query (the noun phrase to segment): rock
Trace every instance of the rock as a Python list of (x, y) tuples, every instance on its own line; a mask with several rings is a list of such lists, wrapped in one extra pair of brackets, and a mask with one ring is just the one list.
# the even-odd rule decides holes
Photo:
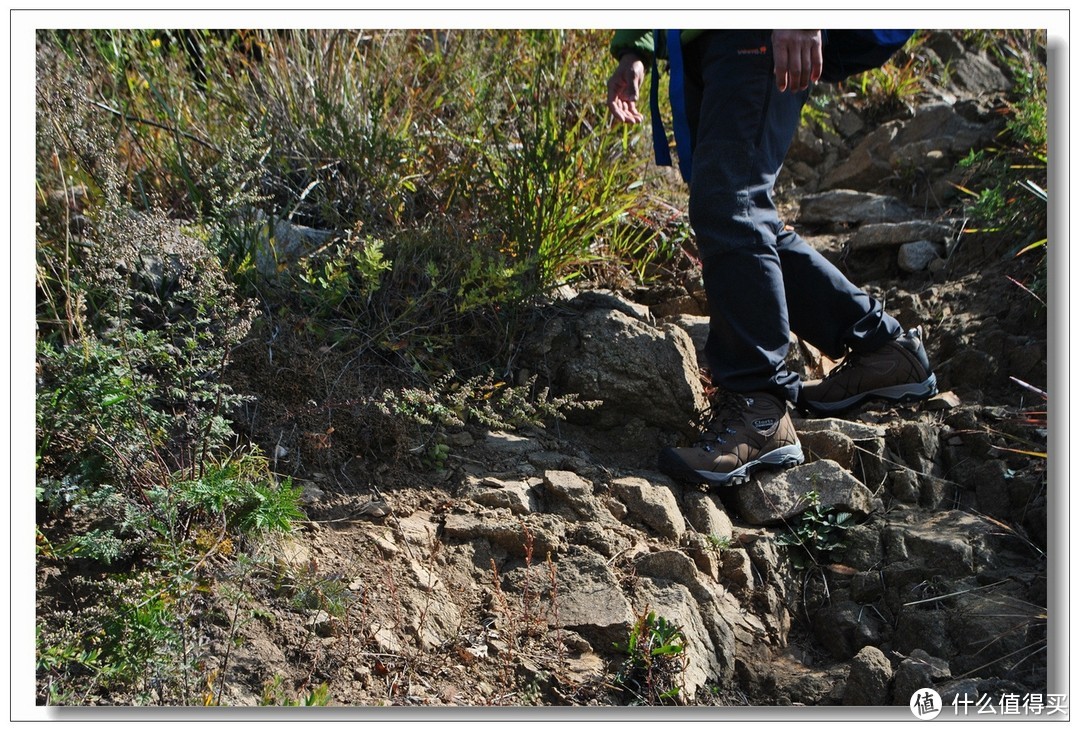
[(655, 319), (649, 307), (628, 300), (614, 292), (603, 290), (585, 290), (573, 297), (573, 305), (580, 309), (614, 310), (647, 324), (655, 324)]
[(900, 270), (910, 273), (925, 271), (933, 261), (940, 258), (944, 254), (943, 247), (930, 241), (923, 240), (902, 244), (899, 248), (897, 259)]
[(719, 581), (721, 574), (721, 568), (720, 547), (712, 543), (708, 537), (699, 533), (685, 533), (681, 540), (680, 547), (693, 561), (698, 571), (715, 581)]
[(429, 650), (442, 645), (454, 636), (463, 619), (452, 589), (430, 565), (423, 565), (415, 558), (410, 558), (407, 564), (409, 582), (411, 591), (402, 591), (399, 618), (402, 627), (422, 647)]
[(616, 643), (625, 641), (634, 618), (630, 604), (620, 589), (618, 578), (602, 557), (587, 551), (573, 556), (567, 556), (556, 563), (557, 571), (556, 578), (558, 589), (558, 607), (549, 620), (552, 626), (572, 630), (587, 640), (593, 647), (606, 652)]
[(785, 159), (785, 166), (789, 163), (802, 163), (812, 167), (820, 165), (825, 157), (825, 142), (813, 132), (808, 125), (800, 125), (796, 133)]
[(721, 604), (710, 603), (701, 605), (686, 586), (663, 577), (648, 577), (642, 579), (636, 604), (675, 624), (680, 630), (685, 641), (684, 649), (685, 667), (680, 677), (684, 700), (692, 700), (698, 691), (707, 687), (709, 682), (728, 683), (734, 674), (735, 636), (727, 617), (731, 609)]
[(916, 220), (896, 223), (867, 224), (860, 227), (851, 238), (849, 242), (854, 251), (896, 246), (907, 243), (922, 240), (942, 243), (951, 237), (953, 228), (949, 225), (927, 221)]
[(864, 647), (880, 645), (884, 636), (886, 625), (872, 609), (849, 600), (843, 600), (825, 606), (814, 614), (814, 629), (816, 637), (824, 649), (836, 660), (849, 660)]
[(1008, 92), (1014, 84), (984, 53), (964, 53), (953, 61), (950, 67), (949, 81), (951, 89), (961, 94), (975, 99), (984, 98), (996, 92)]
[(866, 571), (857, 573), (852, 577), (851, 588), (851, 595), (853, 600), (861, 604), (871, 604), (883, 596), (882, 580), (880, 571)]
[(721, 558), (720, 577), (728, 582), (737, 589), (747, 589), (752, 590), (756, 587), (753, 575), (753, 564), (747, 552), (743, 550), (732, 549), (723, 552)]
[(1001, 379), (997, 360), (988, 353), (976, 348), (968, 348), (957, 353), (946, 361), (936, 365), (934, 369), (940, 381), (944, 380), (948, 388), (953, 389), (964, 387), (977, 389), (990, 379)]
[(938, 394), (923, 403), (923, 408), (929, 411), (940, 411), (958, 408), (962, 403), (959, 397), (954, 393), (950, 391), (946, 391)]
[(953, 62), (971, 52), (949, 31), (938, 31), (929, 33), (925, 41), (926, 48), (934, 52), (942, 62), (948, 63)]
[(686, 314), (681, 314), (670, 318), (668, 321), (676, 325), (687, 332), (693, 342), (698, 364), (705, 364), (705, 348), (710, 329), (710, 317)]
[(893, 197), (860, 192), (853, 190), (833, 190), (803, 198), (800, 203), (799, 221), (804, 224), (856, 224), (898, 222), (909, 220), (914, 217), (909, 208), (899, 200)]
[(672, 432), (684, 432), (695, 418), (707, 405), (698, 372), (693, 343), (684, 329), (669, 323), (656, 328), (618, 308), (598, 307), (604, 300), (579, 296), (570, 303), (576, 311), (569, 315), (556, 315), (546, 323), (543, 329), (529, 338), (522, 348), (522, 363), (531, 371), (543, 375), (556, 393), (574, 393), (584, 400), (601, 402), (599, 406), (570, 418), (592, 430), (619, 429), (619, 446), (627, 450), (654, 451), (658, 444), (634, 444), (626, 425), (633, 419)]
[(323, 610), (316, 610), (312, 615), (310, 622), (310, 629), (317, 635), (324, 638), (333, 636), (338, 633), (340, 624), (339, 620)]
[(515, 519), (509, 516), (509, 511), (496, 510), (489, 516), (478, 516), (470, 514), (452, 513), (445, 517), (442, 529), (447, 537), (466, 541), (483, 540), (513, 556), (526, 556), (528, 544), (532, 541), (532, 554), (542, 557), (551, 554), (561, 554), (564, 550), (565, 527), (551, 516), (541, 515)]
[(543, 446), (535, 439), (516, 434), (498, 431), (486, 433), (484, 439), (485, 447), (501, 456), (521, 457), (529, 453), (541, 450)]
[(931, 475), (935, 473), (935, 467), (940, 451), (940, 430), (936, 425), (918, 422), (905, 422), (889, 430), (890, 442), (896, 450), (900, 462), (921, 474)]
[(632, 541), (626, 534), (618, 533), (612, 529), (612, 521), (610, 516), (606, 521), (575, 521), (567, 526), (567, 541), (574, 546), (584, 546), (609, 559), (614, 558), (629, 552), (632, 547)]
[(958, 159), (974, 149), (980, 149), (993, 140), (996, 133), (996, 126), (971, 122), (958, 113), (951, 103), (937, 103), (920, 107), (915, 116), (904, 124), (893, 140), (892, 159), (896, 165), (906, 162), (920, 162), (930, 150), (937, 150), (947, 153), (951, 158)]
[(845, 706), (878, 706), (887, 705), (890, 699), (889, 686), (893, 673), (891, 665), (882, 651), (876, 647), (868, 646), (860, 650), (853, 659), (847, 679), (843, 700)]
[(1012, 519), (1014, 514), (1009, 492), (1009, 479), (1010, 471), (1006, 462), (1002, 460), (991, 460), (978, 466), (975, 471), (975, 489), (980, 512), (995, 518), (1007, 521)]
[(611, 493), (626, 506), (629, 519), (642, 523), (663, 536), (676, 541), (686, 531), (686, 524), (678, 505), (671, 487), (664, 482), (653, 482), (642, 477), (626, 477), (611, 481)]
[(637, 575), (671, 580), (684, 586), (691, 591), (696, 601), (707, 602), (713, 590), (703, 582), (704, 575), (699, 571), (691, 558), (681, 551), (665, 550), (645, 554), (637, 558), (634, 563)]
[(914, 505), (919, 503), (921, 495), (918, 476), (914, 471), (907, 469), (891, 470), (887, 475), (884, 483), (887, 493), (901, 502)]
[(723, 508), (722, 502), (719, 497), (712, 493), (701, 492), (696, 490), (686, 490), (683, 495), (682, 503), (684, 518), (690, 528), (713, 539), (722, 541), (731, 539), (733, 531), (732, 521)]
[(325, 497), (325, 492), (312, 483), (304, 481), (297, 481), (301, 489), (299, 500), (302, 504), (310, 506), (315, 505), (322, 501)]
[(768, 473), (734, 489), (733, 501), (741, 518), (750, 525), (776, 525), (794, 517), (807, 509), (808, 505), (804, 497), (808, 492), (817, 492), (821, 505), (834, 507), (839, 510), (866, 515), (880, 509), (881, 503), (870, 491), (836, 463), (829, 460), (820, 460), (778, 472)]
[(874, 493), (882, 485), (891, 466), (887, 455), (886, 430), (880, 426), (841, 419), (796, 419), (794, 423), (805, 450), (809, 452), (812, 458), (833, 460), (849, 471)]
[(822, 430), (799, 434), (799, 439), (804, 451), (811, 459), (826, 459), (837, 463), (842, 467), (850, 471), (855, 467), (854, 462), (856, 454), (856, 447), (854, 441), (845, 434), (835, 431)]
[(908, 704), (915, 692), (922, 688), (933, 688), (952, 677), (948, 662), (939, 658), (931, 656), (923, 650), (915, 649), (909, 656), (901, 660), (893, 678), (893, 690), (892, 701), (893, 705), (904, 705)]
[(485, 506), (496, 508), (509, 508), (514, 515), (528, 514), (538, 509), (536, 497), (528, 482), (521, 480), (502, 480), (492, 477), (482, 478), (470, 475), (465, 478), (463, 489), (463, 496)]
[(550, 506), (559, 505), (567, 509), (566, 517), (599, 521), (610, 520), (610, 513), (594, 495), (594, 488), (592, 482), (572, 472), (561, 470), (547, 470), (542, 477), (545, 490), (545, 496)]
[[(1016, 589), (1015, 585), (1004, 584), (993, 587), (975, 585), (972, 591), (960, 594), (955, 599), (954, 609), (949, 613), (946, 631), (953, 640), (956, 654), (949, 656), (951, 669), (958, 675), (980, 675), (984, 677), (1010, 677), (1015, 669), (1025, 666), (1016, 660), (1032, 651), (1032, 645), (1046, 641), (1046, 610), (1012, 594)], [(1029, 657), (1028, 667), (1033, 667)]]
[(798, 433), (822, 431), (835, 431), (847, 436), (857, 443), (885, 438), (887, 432), (884, 427), (873, 424), (836, 418), (827, 418), (823, 419), (792, 419)]
[(823, 186), (828, 189), (840, 189), (871, 190), (893, 173), (889, 160), (894, 138), (897, 136), (898, 123), (881, 125), (864, 138), (854, 149), (844, 162), (824, 177)]
[[(283, 219), (276, 219), (274, 223), (273, 235), (266, 240), (256, 242), (255, 251), (255, 264), (261, 275), (275, 279), (280, 273), (280, 265), (285, 262), (296, 261), (316, 251), (335, 236), (334, 232), (295, 224)], [(266, 221), (266, 214), (260, 210), (255, 212), (256, 221)]]
[(845, 533), (841, 557), (841, 563), (851, 568), (863, 571), (871, 571), (880, 567), (884, 558), (884, 549), (881, 537), (881, 527), (877, 521), (873, 520), (863, 524), (852, 525)]
[(932, 569), (942, 576), (953, 577), (968, 575), (975, 569), (977, 563), (983, 563), (988, 556), (986, 542), (987, 525), (975, 517), (959, 511), (951, 511), (935, 515), (915, 525), (907, 526), (890, 525), (884, 531), (887, 557), (891, 560), (911, 560)]

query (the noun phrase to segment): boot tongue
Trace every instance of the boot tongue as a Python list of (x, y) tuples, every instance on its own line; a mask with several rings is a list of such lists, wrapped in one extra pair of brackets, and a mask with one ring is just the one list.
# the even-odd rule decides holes
[(726, 394), (714, 407), (712, 426), (722, 432), (726, 424), (742, 422), (744, 415), (753, 405), (753, 398), (738, 394)]

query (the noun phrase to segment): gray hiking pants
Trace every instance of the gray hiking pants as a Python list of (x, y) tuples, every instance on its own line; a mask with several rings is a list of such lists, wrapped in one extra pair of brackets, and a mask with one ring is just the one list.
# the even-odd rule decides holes
[(714, 385), (738, 393), (765, 391), (797, 403), (801, 378), (785, 366), (791, 331), (835, 360), (850, 351), (871, 351), (902, 333), (900, 323), (884, 312), (881, 304), (852, 284), (838, 269), (780, 221), (772, 197), (773, 186), (800, 120), (800, 112), (809, 92), (779, 92), (774, 81), (770, 31), (709, 31), (684, 48), (686, 107), (694, 152), (689, 212), (702, 260), (704, 286), (709, 304), (711, 325), (706, 354)]

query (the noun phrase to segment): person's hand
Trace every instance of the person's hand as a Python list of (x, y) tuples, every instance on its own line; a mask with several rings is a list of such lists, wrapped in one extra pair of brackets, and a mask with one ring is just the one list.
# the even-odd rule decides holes
[(774, 70), (777, 86), (780, 91), (800, 91), (808, 88), (811, 82), (816, 82), (820, 77), (823, 65), (821, 30), (774, 30), (772, 34), (774, 65)]
[(643, 61), (635, 53), (626, 53), (621, 56), (617, 67), (607, 82), (608, 92), (608, 106), (616, 120), (625, 123), (640, 123), (644, 118), (637, 108), (638, 95), (644, 79), (645, 70)]

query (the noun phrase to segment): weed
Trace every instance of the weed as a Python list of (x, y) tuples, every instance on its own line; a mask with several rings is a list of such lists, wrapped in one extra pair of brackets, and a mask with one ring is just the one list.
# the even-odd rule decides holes
[(439, 378), (430, 388), (409, 387), (383, 393), (379, 405), (385, 414), (406, 419), (424, 429), (424, 442), (418, 448), (430, 464), (441, 465), (449, 455), (449, 446), (436, 440), (438, 427), (463, 427), (470, 424), (496, 429), (512, 431), (529, 427), (542, 427), (547, 421), (562, 419), (573, 409), (594, 407), (594, 402), (583, 401), (575, 394), (554, 397), (544, 388), (533, 396), (535, 377), (523, 386), (515, 386), (496, 379), (492, 373), (461, 379), (453, 371)]
[(867, 113), (870, 118), (886, 117), (906, 109), (912, 101), (923, 89), (924, 78), (928, 75), (925, 62), (916, 51), (925, 40), (925, 33), (916, 33), (890, 61), (880, 67), (871, 69), (845, 81), (844, 85), (848, 88), (854, 88), (867, 106)]
[(648, 705), (665, 705), (678, 702), (681, 687), (676, 683), (685, 666), (685, 639), (681, 627), (647, 609), (639, 615), (630, 630), (626, 643), (615, 648), (627, 656), (614, 676), (614, 685), (631, 694), (637, 703)]
[(829, 96), (821, 94), (811, 94), (807, 101), (803, 106), (800, 112), (801, 125), (815, 128), (821, 131), (829, 132), (833, 131), (827, 107), (831, 100)]
[(346, 299), (355, 297), (361, 300), (369, 300), (381, 286), (383, 274), (393, 269), (393, 262), (385, 258), (383, 251), (384, 245), (382, 241), (371, 237), (362, 238), (353, 232), (343, 241), (326, 249), (320, 256), (307, 258), (300, 265), (299, 278), (310, 287), (309, 304), (315, 309), (313, 314), (325, 316), (339, 311)]
[[(564, 651), (562, 635), (557, 630), (552, 636), (550, 628), (558, 622), (559, 604), (559, 585), (556, 565), (550, 554), (545, 557), (545, 567), (534, 563), (535, 536), (526, 523), (521, 521), (524, 564), (514, 582), (520, 585), (517, 591), (508, 594), (495, 562), (491, 560), (492, 590), (492, 608), (498, 617), (498, 636), (502, 645), (499, 651), (499, 672), (505, 685), (535, 702), (540, 691), (541, 682), (548, 679), (548, 674), (530, 663), (520, 661), (553, 651), (556, 661), (562, 658)], [(555, 667), (560, 668), (562, 664), (557, 662)]]
[(1014, 433), (1005, 435), (1008, 441), (1016, 445), (1011, 447), (995, 446), (995, 449), (1045, 460), (1049, 457), (1046, 448), (1046, 441), (1048, 421), (1046, 407), (1048, 400), (1048, 393), (1017, 378), (1010, 376), (1010, 380), (1026, 390), (1038, 395), (1041, 400), (1040, 404), (1022, 409), (1013, 420), (1014, 424), (1021, 429), (1032, 432), (1027, 438)]
[(307, 707), (328, 705), (330, 701), (330, 694), (329, 687), (326, 683), (322, 683), (299, 697), (294, 697), (285, 690), (285, 680), (280, 674), (276, 674), (264, 684), (259, 706), (281, 706), (288, 707), (303, 706)]
[(1046, 300), (1046, 252), (1049, 245), (1047, 219), (1049, 195), (1047, 184), (1047, 73), (1045, 62), (1045, 35), (1040, 32), (1002, 32), (989, 36), (987, 44), (1009, 70), (1016, 83), (1004, 109), (1005, 128), (993, 145), (981, 150), (972, 150), (962, 161), (966, 177), (954, 186), (966, 196), (965, 214), (972, 220), (964, 233), (980, 233), (1000, 240), (1002, 249), (1017, 257), (1020, 265), (1028, 267), (1028, 274), (1008, 278), (1011, 282), (1030, 294), (1045, 310)]
[(715, 553), (721, 553), (730, 549), (734, 543), (730, 536), (719, 536), (715, 534), (707, 534), (705, 537), (709, 549)]
[(800, 549), (792, 554), (792, 559), (797, 568), (804, 568), (811, 564), (817, 565), (830, 552), (843, 546), (846, 531), (853, 525), (852, 513), (842, 512), (821, 504), (820, 495), (815, 491), (811, 491), (802, 496), (808, 507), (793, 521), (788, 523), (787, 530), (777, 535), (776, 542), (780, 545)]

